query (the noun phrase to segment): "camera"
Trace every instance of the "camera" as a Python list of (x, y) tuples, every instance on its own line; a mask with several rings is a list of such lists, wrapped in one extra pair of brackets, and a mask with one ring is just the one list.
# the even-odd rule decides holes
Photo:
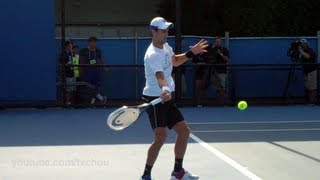
[(287, 56), (290, 57), (291, 60), (293, 61), (297, 61), (299, 59), (300, 53), (299, 48), (301, 47), (302, 43), (300, 39), (292, 41), (288, 50), (287, 51)]

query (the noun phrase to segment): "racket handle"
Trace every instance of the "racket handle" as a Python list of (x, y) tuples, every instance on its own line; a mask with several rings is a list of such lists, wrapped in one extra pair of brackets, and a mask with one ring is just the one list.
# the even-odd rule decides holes
[(155, 105), (162, 102), (163, 100), (160, 98), (158, 98), (154, 100), (149, 103), (154, 106)]

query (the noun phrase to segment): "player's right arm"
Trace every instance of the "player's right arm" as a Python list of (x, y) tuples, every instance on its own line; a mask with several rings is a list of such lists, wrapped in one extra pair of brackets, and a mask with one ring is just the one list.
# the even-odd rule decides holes
[(148, 65), (151, 69), (152, 72), (155, 76), (157, 80), (159, 86), (162, 91), (161, 95), (159, 96), (165, 101), (169, 101), (171, 98), (171, 91), (168, 84), (165, 79), (164, 71), (163, 66), (160, 60), (161, 58), (162, 57), (155, 53), (148, 55), (147, 61), (146, 59)]
[(171, 99), (171, 95), (170, 90), (168, 86), (168, 84), (165, 79), (164, 77), (164, 73), (161, 71), (159, 71), (155, 73), (156, 79), (157, 77), (159, 87), (161, 88), (163, 92), (160, 96), (164, 101), (169, 101)]

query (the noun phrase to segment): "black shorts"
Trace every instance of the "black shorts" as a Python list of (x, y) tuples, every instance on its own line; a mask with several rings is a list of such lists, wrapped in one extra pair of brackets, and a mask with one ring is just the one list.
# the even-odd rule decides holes
[[(174, 98), (173, 98), (169, 101), (164, 103), (160, 103), (154, 106), (150, 106), (145, 110), (148, 114), (151, 126), (154, 129), (158, 127), (168, 127), (170, 130), (176, 124), (182, 121), (184, 121), (184, 118), (176, 104), (174, 100)], [(144, 101), (149, 102), (157, 98), (157, 97), (144, 96), (142, 97)]]

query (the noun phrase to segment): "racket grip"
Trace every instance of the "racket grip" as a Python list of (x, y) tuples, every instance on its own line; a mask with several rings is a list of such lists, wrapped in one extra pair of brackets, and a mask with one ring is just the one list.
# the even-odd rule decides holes
[(154, 106), (155, 105), (162, 102), (163, 100), (160, 98), (158, 98), (154, 100), (149, 103)]

